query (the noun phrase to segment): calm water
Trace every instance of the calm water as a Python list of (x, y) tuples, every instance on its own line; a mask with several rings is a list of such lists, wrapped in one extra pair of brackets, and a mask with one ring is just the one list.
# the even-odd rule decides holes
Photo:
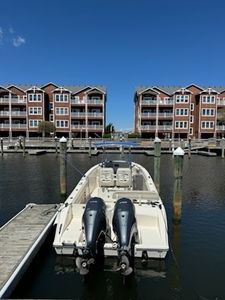
[[(181, 225), (172, 225), (173, 169), (173, 160), (171, 156), (163, 155), (161, 159), (161, 196), (167, 211), (170, 241), (172, 249), (164, 262), (151, 262), (145, 270), (137, 266), (137, 270), (133, 276), (124, 282), (118, 273), (112, 272), (108, 269), (99, 269), (86, 281), (75, 272), (73, 260), (58, 259), (51, 246), (53, 237), (53, 232), (11, 297), (15, 298), (39, 298), (108, 299), (225, 299), (225, 286), (224, 282), (225, 264), (225, 161), (220, 158), (212, 158), (193, 156), (190, 161), (186, 156), (184, 160), (183, 196), (182, 220)], [(19, 154), (9, 154), (0, 159), (0, 225), (3, 224), (28, 203), (60, 203), (58, 175), (59, 171), (57, 158), (53, 155), (47, 155), (38, 157), (30, 156), (23, 157)], [(87, 155), (75, 154), (68, 157), (68, 191), (71, 191), (81, 176), (76, 169), (83, 172), (101, 160), (100, 156), (89, 159)], [(144, 165), (149, 172), (153, 174), (153, 158), (140, 155), (133, 155), (132, 160)], [(119, 156), (110, 156), (114, 158)]]

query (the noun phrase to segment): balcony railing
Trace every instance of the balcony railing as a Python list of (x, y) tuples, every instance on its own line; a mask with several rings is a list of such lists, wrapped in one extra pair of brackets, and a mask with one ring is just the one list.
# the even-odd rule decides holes
[[(158, 113), (158, 117), (172, 117), (173, 115), (173, 113), (170, 113), (166, 112), (164, 113)], [(149, 117), (156, 117), (156, 113), (143, 113), (142, 112), (141, 117), (146, 117), (144, 118)]]
[(88, 117), (94, 117), (99, 118), (103, 117), (103, 113), (90, 112), (89, 114), (88, 112)]
[[(24, 116), (25, 118), (26, 114), (26, 111), (11, 111), (11, 115), (12, 117), (15, 116)], [(9, 111), (0, 111), (0, 116), (9, 116), (10, 115)]]
[(85, 105), (85, 100), (81, 99), (75, 99), (71, 98), (71, 103), (74, 104), (81, 105)]
[[(86, 125), (76, 124), (77, 125), (71, 124), (71, 128), (73, 129), (77, 129), (84, 132), (85, 130), (86, 132)], [(87, 125), (87, 130), (92, 129), (101, 130), (103, 129), (103, 125)]]
[(159, 106), (164, 105), (173, 105), (173, 100), (171, 99), (167, 100), (143, 100), (141, 101), (142, 105), (157, 105), (158, 102)]
[(89, 104), (100, 105), (98, 104), (102, 105), (103, 104), (103, 100), (99, 99), (100, 100), (96, 99), (94, 100), (90, 99), (87, 99), (87, 103)]
[[(142, 125), (141, 128), (141, 130), (146, 131), (152, 131), (154, 130), (155, 132), (156, 128), (156, 125)], [(158, 125), (158, 130), (163, 131), (169, 131), (167, 130), (171, 131), (172, 129), (172, 125)]]
[(218, 106), (225, 106), (225, 100), (218, 100), (217, 103)]
[(74, 117), (81, 117), (85, 118), (86, 114), (85, 112), (71, 112), (71, 116)]
[(13, 95), (11, 98), (8, 96), (3, 96), (5, 97), (0, 97), (0, 103), (9, 103), (10, 99), (11, 99), (11, 103), (13, 104), (14, 103), (24, 103), (25, 105), (26, 101), (26, 98), (25, 98), (18, 96), (14, 97), (16, 96), (13, 97)]
[[(26, 124), (22, 124), (18, 123), (20, 124), (11, 124), (11, 128), (14, 129), (26, 129), (27, 127), (27, 125)], [(7, 124), (1, 123), (0, 126), (1, 129), (8, 129), (10, 128), (10, 124)]]
[(216, 130), (221, 131), (225, 131), (225, 125), (217, 125), (216, 128)]

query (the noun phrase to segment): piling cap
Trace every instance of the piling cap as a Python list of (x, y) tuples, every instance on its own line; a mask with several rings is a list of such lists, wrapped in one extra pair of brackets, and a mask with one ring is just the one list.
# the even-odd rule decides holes
[(59, 140), (60, 142), (61, 143), (66, 143), (67, 141), (67, 140), (64, 136)]
[(161, 143), (161, 141), (157, 136), (154, 141), (154, 143)]
[(177, 155), (184, 156), (184, 150), (180, 147), (178, 147), (174, 152), (173, 150), (173, 155)]

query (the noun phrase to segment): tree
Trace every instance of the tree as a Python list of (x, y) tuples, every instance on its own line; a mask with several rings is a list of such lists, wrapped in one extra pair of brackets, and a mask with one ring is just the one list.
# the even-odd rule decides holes
[(53, 122), (47, 121), (41, 121), (38, 126), (38, 131), (41, 132), (42, 132), (42, 137), (45, 137), (46, 134), (55, 133), (55, 126)]
[(105, 128), (105, 133), (108, 134), (106, 133), (111, 133), (115, 132), (114, 127), (115, 126), (111, 123), (109, 123)]

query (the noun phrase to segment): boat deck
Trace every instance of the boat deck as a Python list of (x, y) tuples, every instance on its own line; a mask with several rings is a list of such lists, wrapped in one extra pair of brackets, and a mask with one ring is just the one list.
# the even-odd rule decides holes
[(29, 204), (19, 213), (1, 228), (0, 229), (0, 264), (1, 268), (0, 275), (0, 298), (7, 298), (28, 266), (34, 256), (40, 247), (43, 240), (51, 226), (55, 218), (59, 206), (52, 204), (40, 204), (42, 205)]

